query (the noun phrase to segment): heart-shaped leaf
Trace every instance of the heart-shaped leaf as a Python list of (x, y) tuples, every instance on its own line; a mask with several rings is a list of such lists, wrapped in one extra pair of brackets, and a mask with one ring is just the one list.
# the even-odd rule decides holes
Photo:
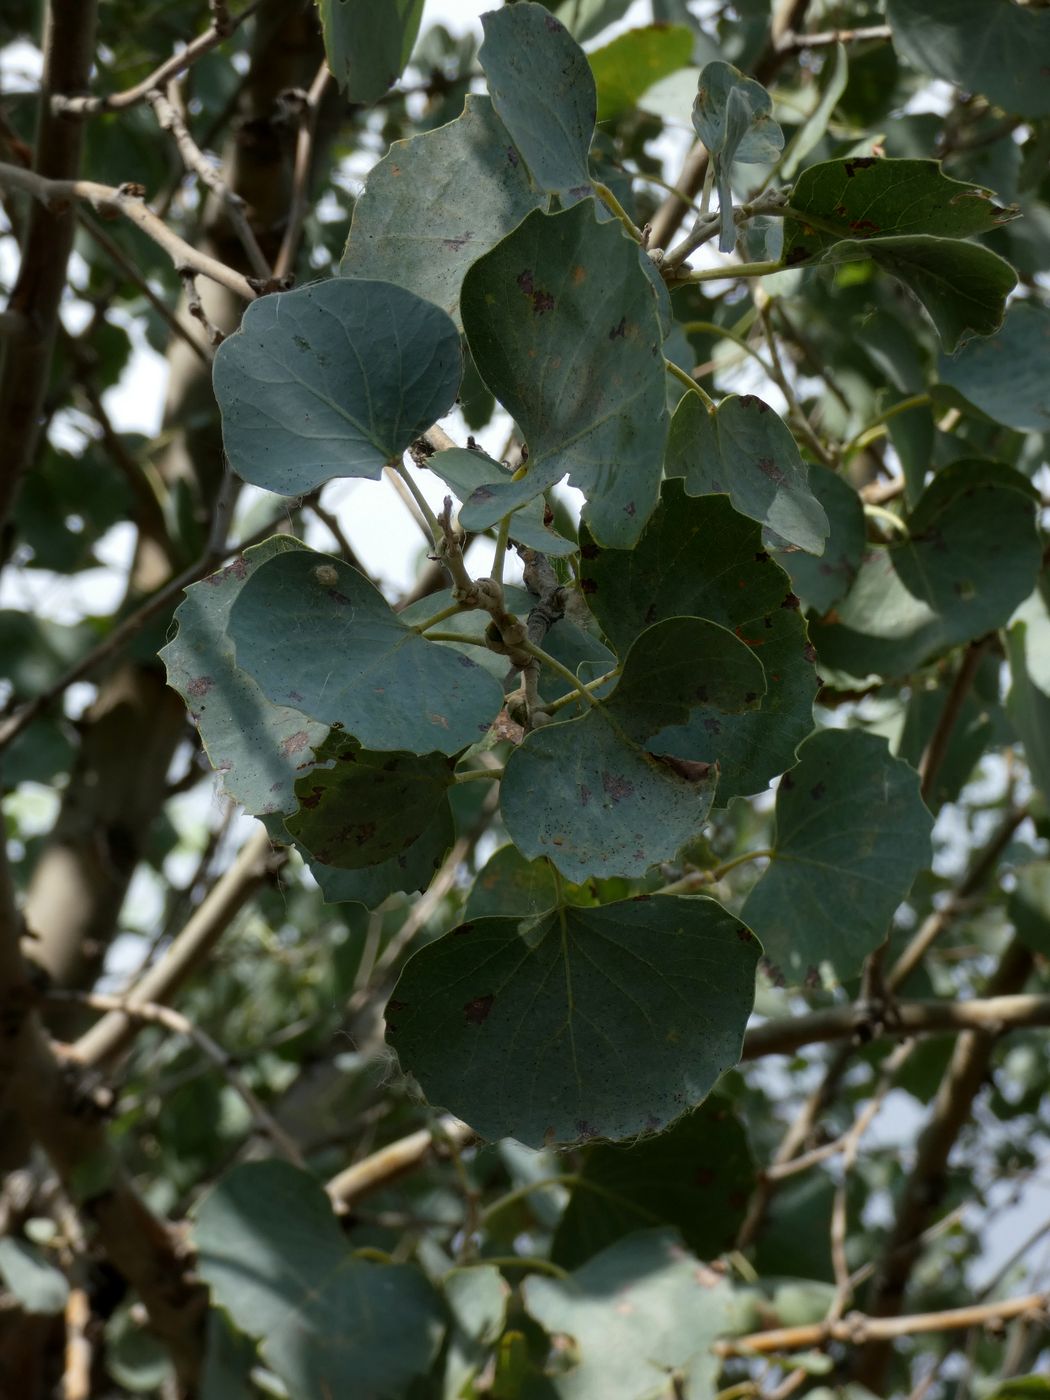
[(526, 0), (482, 15), (485, 38), (478, 55), (488, 83), (493, 105), (526, 163), (536, 189), (559, 195), (566, 203), (591, 194), (587, 160), (596, 118), (595, 82), (585, 54), (562, 23), (543, 6)]
[(1035, 525), (1035, 495), (1029, 482), (1013, 470), (992, 462), (963, 460), (940, 472), (927, 488), (907, 522), (909, 537), (869, 549), (849, 594), (824, 618), (809, 628), (822, 665), (840, 669), (854, 677), (905, 675), (940, 653), (1005, 624), (1016, 607), (1033, 591), (1042, 551)]
[(241, 1331), (258, 1340), (262, 1359), (295, 1397), (353, 1396), (365, 1400), (384, 1400), (405, 1394), (414, 1379), (425, 1374), (436, 1356), (445, 1327), (442, 1304), (421, 1272), (412, 1266), (369, 1263), (355, 1255), (348, 1246), (325, 1192), (313, 1176), (278, 1160), (240, 1164), (208, 1194), (195, 1211), (194, 1233), (198, 1268), (214, 1299)]
[(650, 1230), (631, 1235), (602, 1252), (565, 1280), (529, 1276), (522, 1287), (526, 1310), (553, 1335), (569, 1334), (575, 1344), (576, 1360), (570, 1369), (559, 1368), (550, 1381), (555, 1394), (565, 1400), (609, 1400), (613, 1396), (642, 1400), (674, 1393), (684, 1400), (711, 1400), (722, 1363), (711, 1351), (713, 1341), (733, 1327), (733, 1293), (722, 1274), (699, 1263), (673, 1230)]
[(677, 1119), (666, 1131), (633, 1144), (596, 1144), (584, 1149), (572, 1193), (555, 1234), (551, 1255), (562, 1267), (575, 1268), (622, 1237), (655, 1224), (675, 1226), (689, 1248), (702, 1258), (713, 1258), (732, 1248), (755, 1181), (755, 1166), (743, 1125), (726, 1100), (713, 1095), (702, 1107)]
[(772, 116), (772, 100), (762, 85), (720, 59), (705, 64), (701, 71), (692, 111), (693, 127), (713, 159), (721, 213), (720, 251), (732, 252), (736, 237), (730, 176), (733, 163), (773, 163), (783, 148), (783, 132)]
[(691, 496), (727, 493), (735, 509), (769, 527), (783, 540), (813, 554), (822, 554), (829, 529), (827, 516), (810, 489), (808, 469), (786, 424), (770, 406), (755, 396), (727, 396), (715, 410), (709, 411), (697, 394), (687, 393), (680, 401), (673, 418), (667, 448), (665, 471), (668, 477), (685, 477), (685, 491)]
[(467, 268), (506, 235), (532, 210), (546, 204), (546, 196), (533, 189), (519, 152), (485, 96), (468, 93), (463, 114), (449, 124), (396, 143), (368, 174), (364, 192), (355, 204), (349, 237), (340, 266), (341, 275), (393, 282), (447, 311), (458, 323), (460, 287)]
[[(521, 426), (530, 452), (526, 476), (465, 505), (460, 517), (466, 529), (486, 528), (551, 486), (565, 474), (588, 496), (583, 515), (596, 537), (613, 547), (628, 548), (636, 541), (658, 494), (667, 419), (661, 324), (656, 293), (639, 260), (638, 249), (616, 221), (598, 222), (590, 200), (554, 216), (532, 213), (510, 235), (472, 266), (464, 279), (461, 308), (471, 352), (486, 383)], [(589, 353), (581, 359), (575, 351), (582, 324), (588, 327)], [(498, 13), (502, 16), (540, 7), (520, 3)]]
[(705, 1098), (720, 1075), (736, 1063), (753, 997), (758, 945), (746, 928), (712, 899), (667, 896), (637, 899), (590, 909), (562, 907), (533, 919), (483, 918), (467, 923), (420, 950), (409, 960), (387, 1008), (387, 1033), (405, 1069), (419, 1081), (429, 1101), (449, 1108), (490, 1141), (508, 1135), (535, 1148), (598, 1136), (618, 1139), (657, 1130)]
[(686, 498), (678, 482), (666, 482), (658, 508), (632, 554), (600, 550), (584, 531), (582, 538), (581, 587), (591, 609), (621, 656), (640, 632), (652, 622), (674, 615), (703, 616), (730, 630), (761, 659), (768, 688), (760, 708), (742, 714), (697, 705), (683, 730), (673, 729), (659, 734), (649, 747), (720, 764), (716, 797), (721, 806), (733, 797), (765, 789), (769, 781), (793, 763), (797, 747), (812, 730), (812, 704), (817, 687), (804, 621), (787, 577), (763, 549), (759, 526), (734, 511), (725, 497)]
[(441, 754), (370, 752), (343, 734), (333, 734), (317, 752), (318, 764), (295, 783), (299, 809), (285, 819), (288, 830), (321, 864), (344, 870), (356, 870), (379, 865), (406, 853), (432, 824), (436, 810), (447, 802), (446, 793), (454, 780), (451, 762)]
[(251, 675), (236, 664), (234, 646), (227, 632), (231, 608), (246, 582), (261, 565), (287, 551), (304, 551), (306, 547), (292, 537), (279, 535), (251, 549), (220, 571), (190, 587), (175, 614), (178, 635), (159, 653), (166, 664), (168, 683), (183, 697), (213, 766), (220, 774), (226, 791), (256, 816), (290, 810), (294, 806), (293, 783), (300, 773), (314, 764), (312, 753), (323, 742), (328, 728), (294, 708), (270, 702)]
[(820, 963), (830, 962), (841, 980), (856, 974), (866, 956), (885, 940), (895, 909), (906, 896), (916, 875), (930, 864), (932, 818), (920, 797), (918, 775), (908, 764), (891, 756), (884, 739), (859, 731), (825, 729), (801, 745), (798, 765), (783, 776), (777, 794), (774, 851), (770, 864), (749, 895), (741, 912), (760, 938), (774, 973), (793, 983), (819, 982)]
[(701, 728), (701, 738), (688, 727), (691, 716), (701, 706), (709, 719), (717, 712), (736, 713), (757, 707), (765, 691), (764, 669), (752, 650), (725, 628), (697, 617), (678, 617), (657, 624), (639, 635), (626, 656), (620, 681), (609, 699), (591, 707), (580, 719), (547, 725), (531, 733), (508, 759), (501, 787), (501, 811), (509, 836), (526, 857), (547, 856), (567, 879), (579, 883), (591, 876), (640, 876), (656, 861), (669, 859), (701, 828), (713, 798), (718, 771), (711, 759), (698, 757), (697, 749), (718, 754), (718, 741)]
[(453, 754), (480, 739), (503, 704), (502, 690), (496, 679), (460, 652), (426, 640), (395, 614), (377, 589), (354, 568), (334, 558), (310, 551), (279, 554), (258, 567), (241, 591), (230, 613), (229, 634), (236, 649), (238, 667), (249, 672), (273, 703), (296, 705), (313, 718), (343, 728), (368, 749)]
[(224, 446), (232, 467), (243, 480), (289, 497), (305, 494), (335, 476), (378, 478), (386, 464), (399, 458), (411, 442), (452, 407), (463, 372), (457, 329), (447, 313), (404, 288), (388, 283), (343, 277), (260, 299), (248, 306), (238, 332), (228, 337), (216, 353), (213, 375), (215, 393), (222, 412)]

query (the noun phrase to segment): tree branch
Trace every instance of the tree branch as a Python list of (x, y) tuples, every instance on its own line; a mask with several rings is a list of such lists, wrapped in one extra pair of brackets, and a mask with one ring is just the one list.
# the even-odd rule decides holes
[(278, 278), (293, 276), (307, 209), (309, 205), (310, 179), (314, 163), (314, 150), (321, 104), (331, 80), (331, 74), (326, 59), (321, 64), (308, 92), (299, 94), (299, 124), (292, 179), (292, 186), (287, 224), (274, 267), (274, 276)]
[(450, 1115), (444, 1115), (433, 1128), (425, 1128), (388, 1144), (371, 1155), (341, 1171), (327, 1183), (325, 1189), (335, 1209), (341, 1213), (350, 1210), (359, 1198), (368, 1192), (387, 1185), (390, 1181), (421, 1164), (433, 1150), (448, 1142), (458, 1147), (464, 1146), (474, 1138), (473, 1129)]

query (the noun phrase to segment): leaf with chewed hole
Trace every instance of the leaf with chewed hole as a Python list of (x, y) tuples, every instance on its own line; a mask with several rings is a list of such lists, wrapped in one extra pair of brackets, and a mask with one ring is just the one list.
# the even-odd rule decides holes
[(178, 634), (159, 654), (166, 664), (168, 682), (185, 700), (212, 766), (220, 773), (225, 790), (256, 816), (290, 810), (294, 805), (293, 784), (298, 775), (313, 764), (312, 751), (323, 742), (328, 729), (295, 708), (270, 701), (250, 674), (236, 663), (233, 643), (226, 632), (231, 608), (251, 574), (271, 559), (287, 551), (304, 551), (307, 547), (289, 536), (279, 535), (251, 549), (220, 571), (191, 586), (175, 614)]
[(547, 856), (565, 877), (579, 884), (591, 876), (640, 876), (655, 862), (669, 859), (698, 832), (710, 808), (717, 780), (718, 741), (702, 730), (702, 738), (688, 730), (690, 717), (702, 706), (707, 716), (757, 709), (767, 688), (763, 668), (755, 653), (728, 629), (694, 616), (667, 619), (641, 633), (626, 656), (621, 678), (609, 699), (589, 708), (580, 718), (535, 729), (509, 757), (501, 786), (501, 811), (508, 834), (526, 857)]
[(620, 1139), (660, 1129), (705, 1098), (721, 1074), (737, 1062), (753, 995), (759, 947), (747, 928), (712, 899), (669, 896), (637, 899), (590, 908), (560, 907), (536, 918), (488, 917), (468, 922), (420, 950), (407, 963), (387, 1009), (387, 1034), (405, 1070), (417, 1079), (430, 1102), (449, 1108), (490, 1141), (507, 1135), (534, 1147), (601, 1137)]
[(368, 749), (453, 754), (480, 740), (501, 708), (504, 698), (498, 681), (464, 654), (425, 639), (402, 621), (378, 591), (360, 572), (340, 560), (310, 550), (278, 555), (259, 567), (247, 582), (231, 610), (228, 632), (236, 648), (238, 667), (249, 672), (273, 703), (295, 705), (313, 718), (344, 729)]
[(233, 470), (245, 481), (283, 495), (299, 497), (336, 476), (377, 480), (386, 464), (399, 458), (412, 441), (452, 407), (462, 376), (462, 357), (456, 327), (446, 312), (404, 288), (389, 283), (344, 277), (261, 298), (248, 306), (238, 331), (224, 340), (215, 355), (213, 386), (222, 415), (224, 446)]
[(741, 913), (760, 938), (773, 971), (794, 984), (819, 982), (820, 963), (830, 962), (840, 980), (856, 974), (866, 956), (885, 940), (896, 908), (907, 895), (917, 874), (930, 865), (932, 818), (920, 795), (918, 774), (907, 764), (891, 755), (883, 738), (855, 730), (824, 730), (801, 746), (798, 765), (782, 777), (777, 796), (775, 837), (770, 864), (748, 896)]
[(810, 489), (808, 469), (786, 424), (770, 406), (755, 396), (727, 396), (716, 409), (709, 411), (698, 395), (686, 393), (675, 411), (668, 440), (665, 470), (667, 477), (685, 477), (685, 491), (691, 496), (727, 493), (735, 509), (769, 527), (785, 542), (820, 556), (829, 532), (828, 517)]
[[(658, 495), (667, 422), (660, 308), (656, 290), (640, 263), (638, 246), (625, 235), (618, 221), (598, 222), (591, 200), (556, 215), (534, 213), (466, 273), (460, 307), (472, 355), (486, 384), (520, 425), (530, 452), (524, 478), (495, 485), (480, 502), (475, 496), (465, 503), (460, 519), (467, 530), (485, 529), (555, 484), (564, 474), (588, 496), (582, 515), (595, 535), (611, 547), (629, 548), (637, 539)], [(581, 327), (587, 328), (588, 354), (578, 354)]]

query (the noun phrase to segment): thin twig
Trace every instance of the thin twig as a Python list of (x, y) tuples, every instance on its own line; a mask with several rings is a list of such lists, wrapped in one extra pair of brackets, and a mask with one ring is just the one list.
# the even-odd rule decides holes
[(778, 52), (785, 55), (821, 47), (830, 47), (834, 45), (875, 41), (889, 41), (892, 37), (892, 31), (888, 24), (862, 27), (837, 29), (810, 33), (798, 33), (791, 31), (785, 33), (778, 44)]
[(965, 651), (919, 765), (921, 795), (928, 804), (964, 703), (971, 689), (981, 664), (991, 644), (993, 636), (989, 635), (970, 644)]
[(421, 1164), (435, 1148), (447, 1142), (463, 1147), (473, 1139), (474, 1133), (467, 1125), (450, 1115), (445, 1115), (431, 1128), (423, 1129), (388, 1144), (371, 1155), (341, 1171), (327, 1183), (325, 1189), (336, 1210), (342, 1212), (351, 1209), (362, 1196)]
[(211, 322), (204, 309), (197, 286), (195, 273), (188, 269), (182, 269), (179, 274), (183, 285), (187, 313), (200, 323), (210, 346), (214, 349), (225, 339), (224, 333)]
[(51, 99), (52, 112), (68, 117), (85, 117), (101, 112), (121, 110), (134, 106), (145, 100), (150, 92), (182, 74), (197, 61), (228, 38), (259, 6), (262, 0), (253, 0), (236, 17), (230, 17), (225, 5), (212, 5), (213, 15), (211, 27), (193, 40), (179, 53), (166, 60), (142, 81), (121, 92), (99, 96), (55, 97)]
[(318, 119), (321, 104), (332, 77), (326, 61), (322, 62), (308, 92), (300, 95), (299, 106), (299, 120), (287, 225), (274, 266), (274, 276), (281, 278), (290, 277), (294, 272), (304, 223), (309, 204), (310, 177), (312, 171)]

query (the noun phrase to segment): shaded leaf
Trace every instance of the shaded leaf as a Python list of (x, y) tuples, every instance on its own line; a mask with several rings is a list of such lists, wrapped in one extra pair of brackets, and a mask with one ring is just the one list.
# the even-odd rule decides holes
[(573, 721), (549, 724), (529, 734), (508, 759), (501, 787), (501, 813), (510, 838), (526, 857), (547, 856), (567, 878), (580, 884), (590, 876), (639, 876), (657, 861), (669, 859), (699, 830), (711, 806), (718, 769), (696, 751), (718, 753), (718, 739), (702, 726), (698, 735), (688, 727), (694, 711), (733, 713), (755, 708), (765, 692), (764, 669), (754, 653), (727, 629), (700, 618), (678, 617), (657, 624), (640, 634), (625, 657), (622, 675), (611, 697)]
[(366, 1263), (349, 1250), (327, 1197), (315, 1177), (277, 1160), (238, 1165), (196, 1208), (194, 1230), (199, 1269), (217, 1305), (225, 1310), (240, 1330), (259, 1340), (261, 1357), (299, 1400), (328, 1400), (329, 1396), (348, 1395), (374, 1400), (403, 1395), (415, 1377), (426, 1373), (436, 1354), (445, 1325), (440, 1301), (422, 1274), (412, 1266)]
[(314, 765), (313, 750), (322, 744), (328, 729), (294, 708), (272, 703), (251, 675), (236, 664), (234, 645), (227, 631), (231, 609), (248, 579), (266, 562), (288, 551), (305, 551), (306, 547), (290, 536), (280, 535), (245, 551), (242, 557), (188, 589), (175, 615), (179, 632), (159, 654), (166, 664), (168, 684), (183, 697), (212, 766), (220, 773), (225, 790), (256, 816), (285, 811), (294, 806), (293, 785), (298, 774)]
[(406, 965), (387, 1009), (387, 1033), (405, 1069), (419, 1081), (429, 1101), (449, 1108), (490, 1141), (507, 1135), (535, 1148), (600, 1136), (618, 1139), (659, 1129), (705, 1098), (720, 1075), (736, 1062), (752, 1000), (758, 945), (745, 927), (711, 899), (667, 896), (637, 899), (588, 909), (563, 907), (533, 919), (483, 918), (464, 924), (417, 952)]
[(1047, 401), (1046, 387), (1050, 376), (1050, 309), (1032, 301), (1017, 301), (1011, 306), (1000, 331), (989, 338), (972, 340), (951, 356), (942, 355), (939, 364), (939, 380), (954, 389), (995, 421), (1022, 432), (1050, 432), (1050, 406)]
[(456, 327), (444, 311), (397, 285), (342, 277), (262, 298), (248, 306), (239, 330), (224, 341), (216, 353), (212, 377), (223, 420), (223, 442), (232, 467), (245, 481), (290, 497), (306, 493), (335, 476), (374, 478), (453, 405), (463, 371)]
[(458, 1400), (468, 1382), (474, 1378), (485, 1365), (505, 1326), (509, 1289), (496, 1266), (480, 1264), (475, 1266), (454, 1269), (444, 1279), (444, 1292), (453, 1320), (444, 1377), (443, 1400)]
[(323, 865), (351, 871), (376, 866), (405, 854), (430, 827), (436, 810), (447, 801), (446, 793), (453, 781), (452, 763), (441, 754), (370, 752), (345, 735), (334, 734), (317, 751), (318, 765), (298, 779), (295, 788), (300, 808), (285, 820), (289, 832)]
[[(511, 473), (483, 453), (469, 449), (455, 448), (434, 455), (427, 459), (427, 466), (449, 486), (462, 503), (471, 499), (476, 506), (483, 506), (491, 488), (510, 484)], [(548, 510), (544, 497), (537, 497), (516, 511), (510, 521), (510, 537), (513, 541), (555, 557), (566, 557), (576, 552), (576, 543), (557, 534), (546, 521)]]
[(632, 1235), (605, 1250), (564, 1281), (532, 1275), (521, 1286), (527, 1311), (552, 1334), (569, 1334), (575, 1343), (576, 1365), (554, 1378), (555, 1392), (566, 1400), (648, 1400), (671, 1393), (672, 1376), (677, 1376), (673, 1392), (684, 1400), (710, 1400), (722, 1362), (711, 1353), (712, 1342), (732, 1327), (732, 1291), (722, 1275), (702, 1265), (684, 1249), (676, 1231), (652, 1230)]
[(829, 524), (829, 533), (822, 556), (814, 557), (798, 550), (772, 549), (773, 557), (787, 573), (804, 609), (823, 614), (844, 596), (853, 584), (866, 548), (866, 528), (862, 503), (856, 490), (843, 478), (831, 471), (814, 468), (809, 473), (809, 490), (823, 508)]
[(410, 893), (425, 890), (442, 864), (455, 839), (455, 827), (449, 802), (445, 801), (439, 804), (429, 824), (412, 844), (388, 860), (367, 869), (349, 870), (328, 866), (315, 859), (308, 862), (326, 903), (359, 903), (373, 910), (392, 893)]
[(565, 1268), (574, 1268), (626, 1234), (658, 1224), (674, 1226), (690, 1249), (702, 1258), (713, 1258), (732, 1248), (755, 1182), (755, 1166), (743, 1125), (725, 1101), (714, 1095), (700, 1108), (679, 1118), (667, 1131), (630, 1145), (597, 1144), (585, 1149), (582, 1163), (575, 1173), (578, 1178), (552, 1243), (552, 1257)]
[(514, 845), (505, 845), (493, 854), (478, 874), (468, 896), (463, 916), (468, 920), (486, 916), (522, 916), (540, 914), (555, 907), (559, 903), (558, 878), (547, 860), (527, 860)]
[(1007, 699), (1007, 711), (1023, 745), (1032, 780), (1046, 798), (1050, 802), (1050, 612), (1042, 580), (1041, 584), (1019, 608), (1006, 633), (1006, 646), (1012, 684)]
[(730, 175), (733, 163), (766, 163), (775, 161), (783, 147), (783, 132), (772, 116), (772, 100), (762, 85), (719, 59), (705, 65), (700, 73), (692, 114), (694, 129), (713, 159), (721, 216), (720, 251), (733, 252), (736, 238)]
[(1009, 113), (1033, 117), (1050, 115), (1050, 85), (1047, 81), (1046, 56), (1050, 49), (1050, 14), (1008, 0), (887, 0), (886, 13), (893, 30), (893, 45), (901, 57), (921, 71), (950, 82), (967, 91), (982, 94)]
[[(653, 285), (641, 266), (637, 248), (616, 221), (598, 223), (590, 201), (553, 216), (535, 213), (469, 270), (463, 284), (462, 314), (471, 350), (483, 378), (521, 428), (531, 453), (525, 478), (494, 491), (483, 503), (471, 499), (460, 514), (466, 529), (484, 529), (557, 482), (564, 474), (588, 496), (583, 515), (595, 535), (609, 545), (626, 548), (635, 543), (658, 493), (667, 418), (659, 308)], [(589, 354), (577, 355), (582, 326), (588, 328)], [(498, 13), (507, 16), (539, 7), (520, 3)]]
[(355, 204), (352, 225), (339, 270), (343, 276), (373, 278), (398, 284), (448, 312), (458, 323), (460, 287), (467, 268), (506, 235), (532, 210), (546, 203), (545, 196), (534, 190), (519, 152), (485, 96), (468, 94), (463, 114), (445, 126), (396, 142), (368, 174), (364, 192)]
[(918, 775), (908, 764), (891, 756), (883, 739), (859, 731), (824, 730), (801, 745), (798, 765), (783, 776), (777, 793), (774, 853), (767, 869), (748, 895), (742, 914), (761, 939), (769, 962), (792, 983), (818, 980), (820, 963), (829, 961), (840, 979), (851, 977), (887, 935), (894, 912), (909, 890), (915, 877), (932, 859), (930, 836), (933, 821), (920, 796)]
[(705, 617), (734, 632), (761, 660), (768, 686), (760, 708), (736, 715), (698, 704), (689, 717), (687, 731), (673, 730), (658, 735), (651, 745), (656, 751), (687, 752), (691, 758), (720, 763), (716, 799), (721, 806), (737, 795), (758, 791), (793, 762), (798, 744), (812, 731), (812, 704), (817, 688), (804, 622), (786, 576), (763, 549), (759, 526), (734, 511), (725, 497), (686, 498), (678, 482), (665, 483), (660, 503), (638, 545), (627, 557), (618, 551), (600, 551), (584, 532), (582, 539), (581, 586), (590, 607), (613, 644), (623, 655), (639, 632), (650, 623), (675, 614)]
[(485, 38), (478, 53), (494, 107), (523, 156), (536, 188), (572, 201), (590, 194), (588, 156), (596, 114), (595, 82), (585, 54), (562, 23), (543, 6), (526, 0), (482, 15)]
[(420, 26), (425, 0), (386, 0), (378, 5), (372, 0), (318, 0), (328, 65), (349, 102), (370, 105), (378, 100), (396, 81), (407, 64)]
[[(280, 553), (257, 568), (236, 598), (229, 619), (229, 635), (236, 649), (238, 666), (250, 673), (273, 703), (297, 705), (308, 715), (344, 729), (369, 749), (453, 754), (479, 740), (501, 708), (503, 697), (498, 682), (463, 653), (425, 640), (395, 614), (380, 593), (360, 572), (341, 561), (312, 551)], [(281, 617), (282, 628), (274, 629), (274, 617)]]
[(665, 468), (668, 477), (685, 477), (685, 491), (691, 496), (727, 493), (735, 509), (771, 528), (783, 541), (814, 554), (822, 554), (829, 527), (825, 511), (810, 490), (808, 469), (786, 424), (764, 401), (754, 396), (728, 395), (714, 411), (709, 411), (698, 395), (687, 392), (680, 401), (671, 424)]
[(905, 675), (940, 653), (1002, 625), (1033, 589), (1040, 562), (1040, 546), (1035, 526), (1033, 489), (1024, 477), (997, 463), (962, 461), (940, 472), (926, 489), (907, 522), (911, 537), (868, 550), (852, 589), (829, 615), (809, 627), (821, 664), (842, 669), (853, 677)]
[(37, 1247), (13, 1235), (0, 1238), (0, 1277), (5, 1287), (26, 1314), (56, 1315), (63, 1311), (69, 1296), (69, 1284), (63, 1272), (52, 1264)]
[(682, 25), (652, 24), (619, 35), (609, 43), (588, 55), (597, 90), (597, 121), (605, 121), (632, 107), (651, 85), (690, 63), (694, 41), (691, 31)]
[(1027, 947), (1044, 956), (1050, 956), (1050, 860), (1031, 861), (1017, 868), (1015, 886), (1008, 896), (1008, 915), (1015, 928), (1017, 936)]

